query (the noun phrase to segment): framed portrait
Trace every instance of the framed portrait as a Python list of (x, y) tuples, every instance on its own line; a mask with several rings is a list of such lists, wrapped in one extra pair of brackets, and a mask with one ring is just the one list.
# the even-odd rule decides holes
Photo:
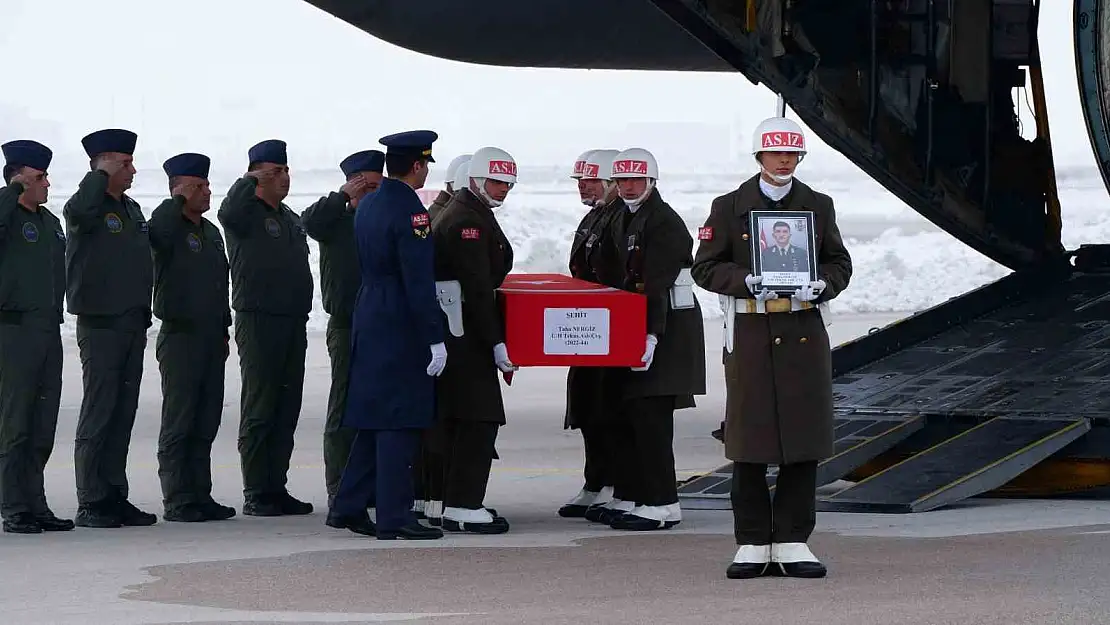
[(817, 269), (814, 228), (814, 213), (810, 211), (768, 211), (752, 210), (750, 214), (752, 269), (753, 275), (763, 277), (762, 286), (781, 295), (788, 295), (805, 285), (817, 280)]

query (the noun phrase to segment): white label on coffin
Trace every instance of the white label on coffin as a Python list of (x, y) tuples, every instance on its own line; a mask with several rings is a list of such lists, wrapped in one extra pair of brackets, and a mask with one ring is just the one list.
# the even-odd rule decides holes
[(610, 338), (610, 310), (606, 308), (544, 308), (544, 355), (608, 355)]

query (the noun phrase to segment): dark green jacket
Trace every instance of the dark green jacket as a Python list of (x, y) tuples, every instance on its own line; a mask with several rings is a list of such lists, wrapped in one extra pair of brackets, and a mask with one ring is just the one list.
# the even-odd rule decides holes
[(320, 251), (320, 274), (323, 308), (331, 317), (329, 323), (332, 327), (349, 328), (361, 279), (354, 229), (355, 208), (350, 207), (350, 198), (345, 192), (337, 191), (323, 197), (302, 212), (301, 220), (308, 235), (318, 242)]
[(66, 239), (60, 220), (44, 206), (33, 212), (19, 204), (18, 199), (25, 189), (19, 182), (0, 188), (0, 320), (5, 316), (14, 320), (31, 315), (45, 323), (62, 324), (65, 290), (65, 261)]

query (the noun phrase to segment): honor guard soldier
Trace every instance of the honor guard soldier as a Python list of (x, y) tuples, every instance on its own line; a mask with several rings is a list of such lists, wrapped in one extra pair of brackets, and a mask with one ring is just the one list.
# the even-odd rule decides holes
[(92, 169), (62, 209), (69, 233), (66, 251), (67, 301), (69, 313), (77, 316), (77, 336), (83, 373), (83, 394), (75, 441), (75, 464), (78, 510), (75, 521), (78, 526), (104, 528), (153, 525), (158, 517), (140, 510), (128, 501), (127, 458), (139, 397), (147, 330), (152, 319), (153, 266), (148, 224), (138, 203), (126, 195), (136, 172), (132, 158), (138, 137), (131, 131), (106, 128), (81, 139)]
[(343, 468), (347, 460), (354, 434), (352, 430), (342, 427), (344, 407), (347, 397), (352, 314), (361, 279), (354, 235), (354, 214), (359, 202), (366, 194), (375, 192), (381, 183), (384, 166), (384, 154), (376, 149), (352, 153), (339, 164), (346, 180), (340, 189), (323, 197), (302, 212), (301, 219), (307, 234), (318, 242), (320, 253), (320, 271), (323, 306), (329, 316), (326, 334), (326, 342), (331, 364), (331, 382), (323, 440), (326, 488), (330, 502), (335, 495)]
[(283, 203), (289, 192), (290, 179), (285, 141), (265, 140), (248, 149), (249, 170), (231, 186), (217, 214), (227, 237), (231, 272), (235, 335), (242, 377), (241, 412), (238, 443), (244, 483), (244, 515), (267, 516), (310, 514), (314, 506), (291, 496), (285, 487), (301, 408), (307, 345), (307, 321), (311, 308), (314, 284), (309, 265), (308, 239), (298, 216)]
[[(434, 378), (442, 373), (447, 358), (442, 317), (436, 302), (430, 218), (415, 191), (424, 186), (432, 159), (432, 144), (438, 137), (433, 131), (415, 131), (386, 136), (379, 141), (386, 146), (386, 178), (377, 192), (363, 197), (355, 216), (355, 235), (362, 279), (353, 316), (349, 391), (344, 423), (357, 431), (326, 525), (384, 539), (442, 539), (442, 530), (420, 524), (411, 510), (414, 499), (412, 465), (422, 432), (433, 424), (435, 413)], [(375, 501), (377, 526), (369, 518), (366, 503)]]
[(166, 521), (195, 522), (229, 519), (235, 515), (234, 508), (218, 504), (212, 497), (211, 449), (222, 420), (225, 381), (225, 365), (229, 352), (229, 330), (232, 319), (228, 302), (229, 267), (223, 239), (218, 228), (202, 215), (210, 209), (209, 156), (183, 152), (163, 162), (171, 196), (155, 209), (150, 219), (150, 235), (155, 268), (154, 313), (162, 322), (156, 341), (156, 356), (161, 374), (162, 408), (157, 457)]
[[(819, 461), (833, 454), (833, 412), (830, 341), (818, 306), (836, 297), (849, 283), (853, 267), (836, 222), (833, 200), (792, 177), (796, 167), (806, 154), (804, 132), (795, 122), (775, 116), (760, 123), (753, 136), (752, 153), (761, 170), (733, 191), (714, 200), (709, 217), (699, 232), (700, 242), (692, 275), (699, 286), (726, 297), (737, 314), (726, 320), (725, 374), (727, 395), (725, 433), (726, 457), (734, 462), (731, 497), (738, 550), (726, 573), (729, 578), (752, 578), (767, 574), (800, 577), (823, 577), (827, 570), (806, 545), (816, 522), (816, 468)], [(813, 211), (818, 279), (785, 298), (760, 286), (761, 277), (753, 276), (752, 249), (748, 214), (753, 210)], [(766, 481), (767, 465), (779, 466), (773, 502)]]
[(513, 250), (495, 218), (493, 209), (501, 206), (516, 181), (517, 165), (506, 151), (493, 147), (484, 147), (475, 152), (468, 164), (468, 187), (458, 190), (434, 225), (437, 289), (448, 324), (447, 348), (452, 357), (437, 385), (437, 400), (440, 420), (436, 440), (444, 446), (445, 486), (442, 526), (448, 530), (489, 534), (509, 531), (508, 522), (483, 505), (499, 427), (506, 423), (498, 370), (507, 373), (515, 370), (505, 346), (503, 322), (497, 303), (496, 291), (513, 267)]
[(618, 416), (620, 427), (631, 436), (617, 444), (614, 498), (621, 501), (608, 520), (613, 529), (644, 531), (669, 528), (681, 522), (673, 453), (674, 410), (694, 407), (694, 396), (705, 394), (704, 330), (700, 306), (693, 293), (690, 270), (693, 260), (693, 241), (682, 219), (662, 198), (657, 187), (658, 167), (653, 154), (639, 147), (625, 150), (614, 157), (611, 178), (616, 181), (624, 205), (611, 220), (611, 235), (622, 276), (621, 289), (645, 295), (647, 307), (645, 352), (639, 367), (621, 370), (617, 387), (620, 405)]
[[(611, 400), (610, 369), (602, 367), (569, 367), (567, 377), (567, 401), (565, 428), (581, 430), (583, 439), (585, 460), (583, 489), (557, 512), (560, 516), (569, 518), (584, 517), (590, 506), (600, 506), (611, 501), (613, 496), (613, 483), (610, 465), (614, 452), (608, 445), (618, 443), (606, 430), (614, 421), (617, 406)], [(591, 207), (578, 225), (571, 244), (569, 270), (572, 277), (619, 288), (619, 282), (615, 279), (613, 248), (610, 233), (612, 216), (622, 207), (616, 182), (611, 179), (613, 161), (619, 150), (589, 150), (576, 162), (572, 178), (577, 178), (582, 203)]]
[(4, 156), (3, 179), (5, 186), (0, 189), (0, 510), (3, 532), (27, 534), (74, 529), (74, 522), (57, 518), (47, 505), (44, 488), (44, 470), (54, 448), (62, 382), (62, 347), (60, 331), (65, 290), (65, 236), (59, 219), (45, 207), (49, 185), (47, 170), (53, 157), (50, 148), (30, 140), (16, 140), (0, 146)]
[(458, 173), (460, 166), (468, 162), (472, 158), (472, 154), (464, 154), (455, 157), (448, 165), (445, 174), (445, 178), (444, 182), (445, 190), (441, 190), (428, 209), (431, 219), (434, 221), (459, 188), (455, 185), (456, 174)]

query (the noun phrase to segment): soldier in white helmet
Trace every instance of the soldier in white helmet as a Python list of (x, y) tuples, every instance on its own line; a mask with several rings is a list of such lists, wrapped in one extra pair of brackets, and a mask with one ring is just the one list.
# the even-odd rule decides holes
[(588, 158), (595, 150), (587, 150), (578, 156), (574, 163), (570, 177), (578, 182), (578, 186), (581, 202), (585, 205), (592, 206), (592, 200), (590, 199), (586, 190), (587, 186), (582, 177), (582, 173)]
[[(585, 517), (589, 508), (609, 503), (613, 497), (611, 433), (616, 410), (609, 398), (607, 376), (611, 376), (609, 369), (602, 367), (570, 367), (567, 376), (567, 402), (564, 428), (581, 430), (585, 451), (584, 486), (578, 494), (559, 509), (558, 515), (568, 518)], [(582, 219), (574, 235), (570, 251), (569, 270), (573, 277), (608, 286), (620, 287), (613, 260), (610, 226), (611, 218), (622, 206), (615, 181), (611, 177), (613, 160), (620, 151), (611, 149), (590, 150), (583, 154), (584, 160), (576, 162), (573, 177), (580, 179), (578, 185), (583, 204), (591, 207)]]
[[(853, 266), (837, 226), (833, 200), (794, 178), (795, 169), (806, 153), (805, 136), (800, 126), (787, 118), (775, 117), (763, 121), (754, 131), (752, 153), (761, 170), (737, 189), (713, 200), (710, 216), (699, 230), (699, 246), (692, 274), (699, 286), (726, 297), (729, 303), (724, 363), (727, 394), (724, 434), (727, 458), (734, 462), (731, 498), (738, 550), (726, 573), (729, 578), (740, 579), (771, 575), (814, 578), (826, 576), (826, 568), (806, 545), (816, 522), (816, 471), (818, 462), (833, 454), (833, 410), (830, 342), (819, 306), (837, 296), (849, 283)], [(813, 211), (818, 279), (785, 298), (761, 286), (761, 278), (752, 273), (752, 243), (748, 215), (751, 210)], [(779, 466), (773, 502), (766, 481), (767, 466)]]
[(445, 477), (442, 522), (443, 530), (488, 534), (508, 532), (508, 522), (483, 505), (499, 428), (506, 423), (499, 373), (517, 370), (507, 354), (502, 316), (497, 304), (496, 291), (513, 267), (513, 249), (494, 216), (494, 209), (501, 206), (517, 179), (516, 161), (504, 150), (487, 146), (475, 152), (468, 164), (468, 186), (457, 190), (433, 226), (436, 258), (436, 278), (440, 301), (448, 323), (447, 348), (452, 356), (437, 383), (437, 403), (439, 415), (435, 436), (442, 444)]
[(613, 160), (611, 178), (616, 181), (623, 204), (611, 218), (610, 231), (620, 288), (643, 295), (647, 298), (646, 339), (641, 365), (630, 369), (616, 369), (612, 386), (617, 394), (616, 425), (632, 435), (619, 443), (625, 450), (616, 461), (614, 498), (621, 501), (608, 506), (600, 519), (615, 529), (642, 531), (670, 528), (682, 521), (678, 499), (673, 452), (674, 410), (694, 407), (694, 396), (705, 394), (704, 330), (701, 309), (692, 289), (693, 238), (682, 219), (662, 198), (656, 186), (659, 176), (655, 158), (647, 149), (631, 148), (618, 153)]
[(440, 214), (455, 192), (459, 187), (455, 183), (456, 175), (462, 165), (466, 163), (472, 158), (472, 154), (464, 154), (455, 157), (448, 165), (445, 174), (445, 178), (444, 182), (445, 190), (441, 190), (428, 208), (430, 218), (433, 222), (436, 217)]

